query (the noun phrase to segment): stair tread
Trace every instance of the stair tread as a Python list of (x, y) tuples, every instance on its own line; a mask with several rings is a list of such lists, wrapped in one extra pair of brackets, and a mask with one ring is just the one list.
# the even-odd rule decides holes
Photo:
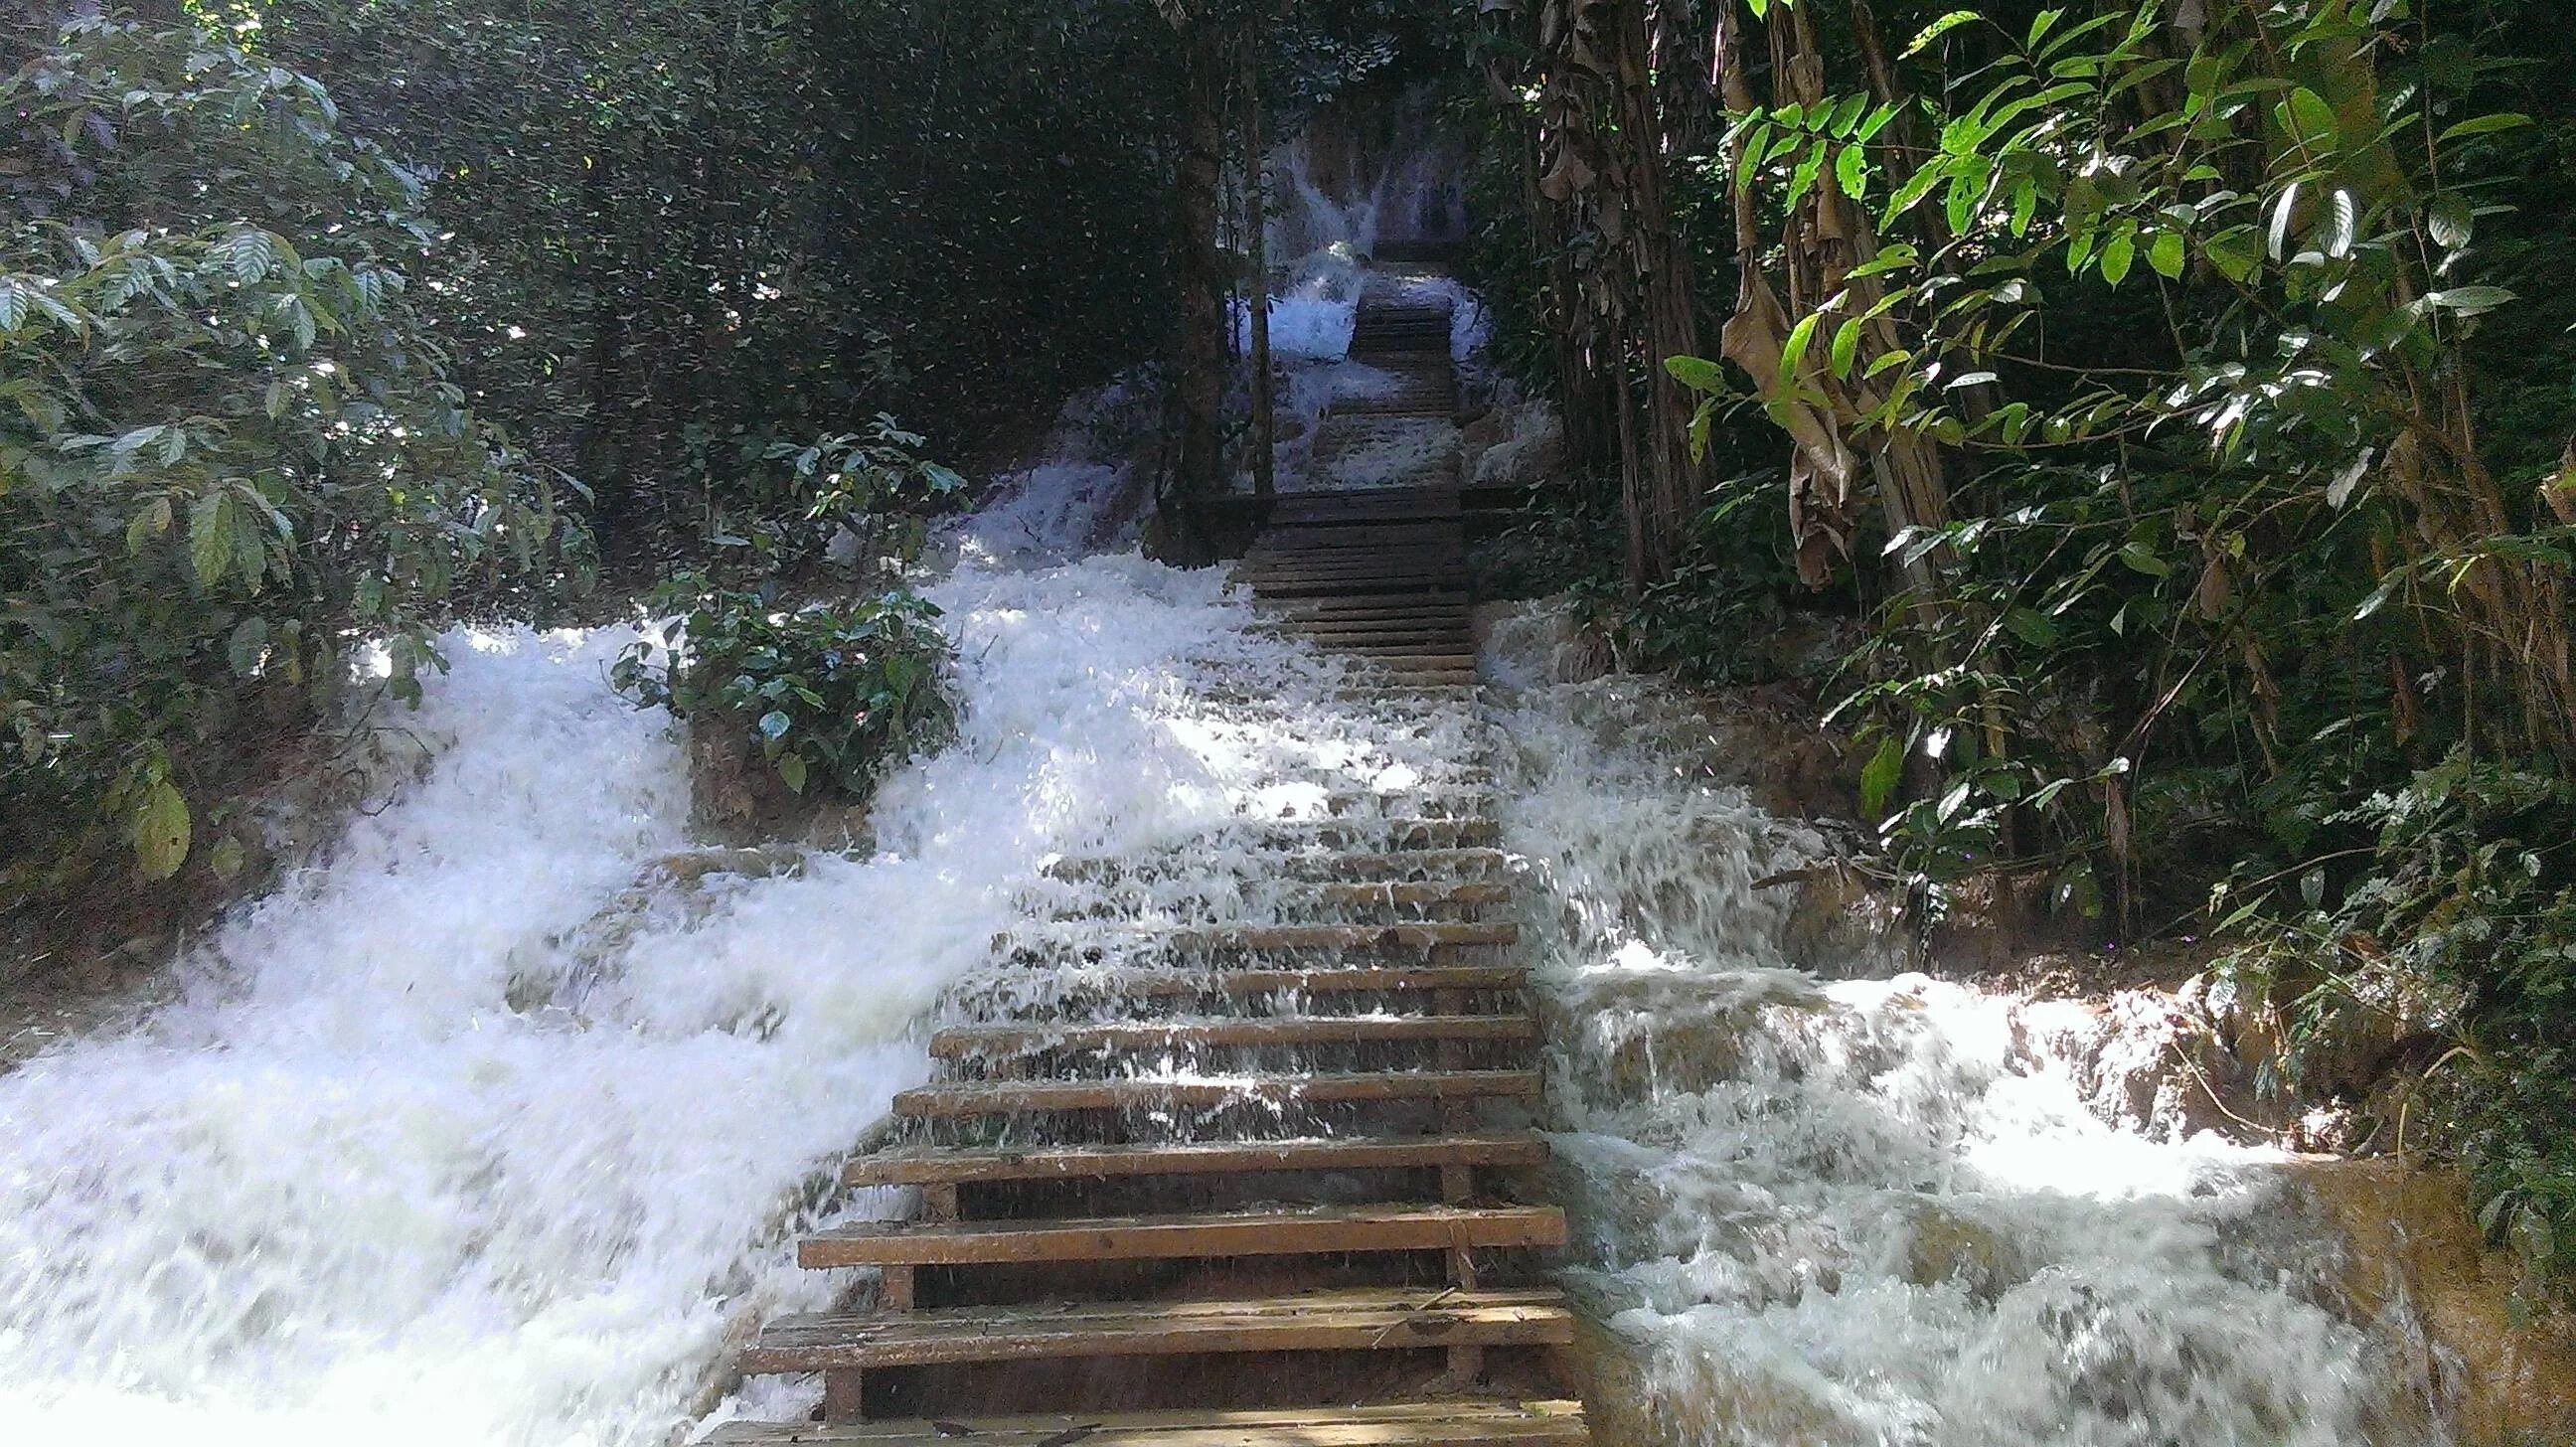
[(849, 1225), (807, 1236), (798, 1243), (799, 1264), (818, 1269), (854, 1266), (1200, 1258), (1433, 1250), (1467, 1247), (1551, 1247), (1565, 1244), (1564, 1214), (1556, 1207), (1423, 1204), (1372, 1204), (1264, 1209), (1238, 1212), (1020, 1220), (874, 1222)]
[(1144, 1106), (1217, 1106), (1235, 1103), (1314, 1104), (1538, 1095), (1543, 1077), (1534, 1070), (1432, 1071), (1219, 1075), (1182, 1079), (1139, 1078), (966, 1081), (921, 1086), (898, 1093), (891, 1108), (898, 1117), (920, 1118), (1134, 1108)]
[(928, 1051), (937, 1058), (1044, 1049), (1097, 1049), (1146, 1048), (1181, 1043), (1249, 1045), (1412, 1040), (1527, 1040), (1537, 1038), (1534, 1018), (1516, 1015), (1418, 1015), (1177, 1017), (1059, 1024), (992, 1024), (949, 1027), (934, 1033)]
[[(967, 1424), (975, 1447), (1034, 1447), (1078, 1441), (1085, 1447), (1528, 1447), (1589, 1441), (1579, 1401), (1435, 1400), (1347, 1407), (1321, 1406), (1265, 1410), (1205, 1410), (977, 1417)], [(956, 1424), (943, 1428), (924, 1419), (823, 1424), (732, 1422), (717, 1428), (707, 1447), (951, 1447)]]
[(1573, 1319), (1560, 1292), (1546, 1288), (1470, 1290), (1377, 1288), (1314, 1292), (1238, 1301), (1086, 1301), (937, 1308), (919, 1311), (791, 1316), (769, 1323), (737, 1361), (744, 1373), (774, 1373), (1040, 1358), (1229, 1352), (1398, 1349), (1456, 1345), (1559, 1345), (1572, 1341)]
[[(1256, 995), (1290, 991), (1340, 993), (1403, 993), (1420, 990), (1515, 990), (1527, 984), (1527, 966), (1515, 965), (1342, 966), (1197, 968), (1134, 966), (1057, 966), (1053, 972), (1062, 984), (1085, 991), (1141, 998), (1199, 995)], [(1027, 986), (1032, 972), (1025, 969), (972, 975), (962, 986)]]
[(843, 1171), (844, 1183), (853, 1186), (957, 1183), (983, 1181), (1104, 1178), (1109, 1176), (1226, 1174), (1297, 1170), (1413, 1169), (1444, 1165), (1533, 1166), (1544, 1162), (1548, 1145), (1537, 1132), (1521, 1131), (1412, 1137), (1351, 1137), (1284, 1140), (1030, 1147), (899, 1146), (850, 1161)]

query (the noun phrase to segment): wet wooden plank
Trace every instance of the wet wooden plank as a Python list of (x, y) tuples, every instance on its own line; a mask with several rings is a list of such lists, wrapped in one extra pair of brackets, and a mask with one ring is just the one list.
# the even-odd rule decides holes
[(855, 1224), (806, 1237), (798, 1243), (798, 1264), (813, 1269), (891, 1265), (954, 1265), (1262, 1256), (1562, 1246), (1567, 1238), (1564, 1216), (1554, 1207), (1374, 1204), (1204, 1215), (1106, 1217), (1062, 1220)]
[(928, 1050), (935, 1058), (954, 1059), (983, 1054), (1013, 1054), (1044, 1050), (1151, 1050), (1174, 1045), (1229, 1046), (1280, 1046), (1444, 1040), (1495, 1042), (1527, 1041), (1537, 1038), (1536, 1021), (1525, 1015), (1383, 1015), (1337, 1016), (1285, 1016), (1180, 1017), (1051, 1025), (977, 1025), (948, 1027), (933, 1034)]
[(1543, 1164), (1548, 1150), (1544, 1138), (1531, 1131), (1418, 1137), (1317, 1139), (1011, 1148), (906, 1146), (855, 1159), (844, 1167), (844, 1182), (854, 1186), (919, 1185), (981, 1181), (1088, 1179), (1133, 1176), (1235, 1174), (1271, 1172), (1401, 1170), (1460, 1167), (1525, 1168)]
[(891, 1108), (897, 1116), (913, 1119), (951, 1119), (993, 1115), (1184, 1107), (1205, 1109), (1250, 1102), (1279, 1106), (1536, 1097), (1543, 1087), (1539, 1071), (1495, 1070), (1491, 1071), (1408, 1071), (1266, 1075), (1178, 1080), (1143, 1078), (955, 1082), (917, 1087), (897, 1094)]
[(1469, 1291), (1382, 1288), (1287, 1295), (1255, 1301), (1087, 1302), (948, 1308), (901, 1314), (825, 1314), (788, 1317), (765, 1327), (737, 1361), (747, 1375), (1057, 1358), (1260, 1352), (1404, 1350), (1427, 1347), (1570, 1345), (1575, 1324), (1560, 1292), (1544, 1288)]
[(928, 1421), (813, 1423), (727, 1423), (713, 1433), (710, 1447), (957, 1447), (960, 1426), (970, 1447), (1186, 1447), (1548, 1447), (1589, 1442), (1580, 1402), (1572, 1401), (1438, 1400), (1353, 1407), (1324, 1406), (1264, 1411), (1191, 1411), (1023, 1416), (973, 1416), (942, 1429)]

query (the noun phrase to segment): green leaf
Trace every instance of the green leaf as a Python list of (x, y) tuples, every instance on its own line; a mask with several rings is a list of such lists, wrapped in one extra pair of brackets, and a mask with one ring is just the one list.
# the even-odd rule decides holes
[(784, 711), (771, 710), (760, 717), (756, 726), (759, 733), (764, 739), (774, 742), (784, 736), (792, 726), (792, 720)]
[(1890, 734), (1882, 742), (1879, 748), (1864, 768), (1861, 780), (1861, 794), (1864, 813), (1873, 816), (1882, 816), (1900, 781), (1907, 750), (1898, 735)]
[(237, 677), (249, 678), (256, 673), (265, 655), (269, 634), (269, 625), (263, 617), (255, 615), (245, 619), (232, 630), (227, 641), (228, 662)]
[(1919, 54), (1952, 30), (1975, 22), (1981, 18), (1978, 12), (1971, 10), (1955, 10), (1942, 15), (1917, 34), (1902, 54), (1905, 58)]
[(2518, 113), (2499, 112), (2464, 120), (2449, 127), (2440, 134), (2437, 144), (2447, 144), (2451, 141), (2523, 128), (2535, 124), (2530, 116)]
[(2135, 236), (2124, 230), (2104, 246), (2101, 257), (2101, 272), (2105, 281), (2115, 287), (2121, 285), (2130, 273), (2136, 256)]
[(219, 582), (233, 555), (232, 504), (229, 492), (219, 490), (200, 496), (191, 505), (189, 515), (189, 543), (192, 568), (200, 585), (210, 587)]
[(2138, 542), (2131, 542), (2119, 550), (2118, 558), (2135, 572), (2160, 579), (2172, 573), (2172, 566), (2155, 554), (2153, 550)]
[(150, 540), (167, 534), (173, 523), (173, 511), (170, 498), (163, 494), (138, 510), (129, 522), (126, 534), (126, 546), (130, 556), (139, 555)]
[(776, 762), (776, 769), (780, 777), (793, 792), (801, 795), (805, 790), (808, 779), (808, 767), (804, 755), (791, 751), (781, 755)]
[(2046, 649), (2054, 647), (2063, 635), (2055, 623), (2045, 615), (2029, 607), (2015, 607), (2005, 613), (2003, 621), (2007, 629), (2024, 642), (2036, 648)]
[(2159, 231), (2148, 249), (2149, 265), (2160, 275), (2170, 280), (2181, 280), (2186, 262), (2186, 247), (2184, 237), (2176, 231)]
[(1862, 322), (1855, 317), (1840, 324), (1832, 344), (1830, 356), (1833, 375), (1839, 379), (1848, 378), (1854, 364), (1862, 332)]
[(2474, 235), (2475, 225), (2475, 208), (2467, 201), (2456, 194), (2445, 194), (2435, 199), (2427, 210), (2427, 232), (2437, 245), (2450, 250), (2458, 250), (2468, 245)]
[(2262, 252), (2252, 227), (2239, 225), (2211, 236), (2203, 244), (2203, 252), (2218, 271), (2233, 282), (2244, 284), (2252, 278), (2261, 265)]
[(1717, 363), (1700, 357), (1675, 355), (1666, 358), (1664, 364), (1667, 373), (1675, 380), (1693, 391), (1705, 393), (1719, 393), (1725, 390), (1723, 371)]
[(129, 834), (144, 878), (154, 881), (166, 879), (177, 873), (189, 855), (192, 824), (188, 801), (165, 779), (147, 789), (129, 821)]
[(2296, 86), (2275, 113), (2292, 135), (2303, 143), (2328, 151), (2336, 149), (2340, 142), (2340, 122), (2332, 105), (2314, 91), (2304, 86)]
[(2425, 297), (2428, 303), (2438, 309), (2472, 315), (2508, 304), (2518, 299), (2516, 293), (2501, 287), (2489, 285), (2471, 285), (2434, 292)]
[(1822, 313), (1809, 313), (1798, 322), (1786, 339), (1778, 365), (1778, 382), (1784, 392), (1794, 390), (1799, 372), (1822, 318)]
[(1855, 201), (1865, 198), (1869, 183), (1869, 172), (1864, 148), (1857, 145), (1845, 145), (1835, 160), (1835, 177), (1845, 196)]

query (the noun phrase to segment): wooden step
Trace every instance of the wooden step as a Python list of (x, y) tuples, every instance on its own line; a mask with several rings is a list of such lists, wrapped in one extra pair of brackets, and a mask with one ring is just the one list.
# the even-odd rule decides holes
[(1560, 1292), (1550, 1289), (1437, 1290), (1383, 1288), (1294, 1294), (1249, 1301), (1074, 1302), (972, 1306), (860, 1315), (797, 1315), (769, 1324), (737, 1359), (745, 1374), (794, 1373), (1014, 1360), (1260, 1352), (1397, 1350), (1458, 1346), (1522, 1347), (1570, 1344), (1575, 1324)]
[(1211, 1108), (1254, 1103), (1277, 1107), (1426, 1100), (1537, 1097), (1543, 1084), (1537, 1071), (1396, 1071), (1379, 1073), (1272, 1075), (1174, 1080), (1143, 1078), (961, 1082), (918, 1087), (897, 1094), (891, 1107), (896, 1116), (913, 1119), (952, 1119), (978, 1116), (1164, 1108)]
[(1473, 881), (1390, 881), (1377, 883), (1351, 882), (1323, 885), (1306, 896), (1318, 904), (1335, 907), (1486, 907), (1507, 904), (1514, 894), (1511, 884)]
[(960, 1447), (1085, 1447), (1585, 1447), (1590, 1438), (1579, 1401), (1436, 1400), (1370, 1406), (992, 1417), (979, 1415), (966, 1422), (922, 1420), (823, 1424), (732, 1422), (719, 1426), (708, 1440), (708, 1447)]
[(1245, 951), (1336, 949), (1408, 952), (1463, 946), (1509, 946), (1519, 943), (1520, 927), (1513, 921), (1472, 923), (1436, 922), (1385, 924), (1234, 925), (1184, 928), (1156, 933), (1161, 941), (1186, 949)]
[(1511, 856), (1503, 850), (1487, 847), (1429, 848), (1388, 852), (1322, 854), (1281, 861), (1276, 871), (1295, 879), (1312, 880), (1321, 879), (1369, 882), (1369, 887), (1383, 887), (1380, 881), (1435, 881), (1459, 878), (1486, 879), (1502, 877), (1509, 872)]
[(797, 1259), (805, 1268), (1168, 1259), (1560, 1246), (1567, 1240), (1564, 1216), (1555, 1207), (1372, 1204), (1207, 1214), (1032, 1220), (883, 1222), (856, 1223), (801, 1239)]
[(1540, 1166), (1548, 1157), (1545, 1139), (1533, 1131), (1414, 1137), (1350, 1137), (1319, 1139), (1013, 1148), (903, 1146), (850, 1160), (843, 1169), (843, 1183), (856, 1187), (1153, 1176), (1436, 1169), (1453, 1166), (1516, 1169)]
[(996, 947), (1016, 959), (1034, 962), (1071, 959), (1188, 961), (1325, 954), (1329, 956), (1410, 959), (1446, 963), (1467, 952), (1508, 948), (1518, 942), (1518, 925), (1513, 922), (1404, 921), (1400, 922), (1244, 926), (1236, 925), (1128, 928), (1085, 927), (1082, 923), (1051, 931), (1028, 931), (996, 940)]
[(932, 1035), (929, 1054), (942, 1059), (1025, 1054), (1049, 1050), (1156, 1050), (1177, 1045), (1249, 1047), (1416, 1041), (1530, 1041), (1537, 1037), (1535, 1021), (1524, 1015), (1399, 1015), (1179, 1017), (1057, 1025), (996, 1024), (947, 1027)]
[(1500, 823), (1491, 819), (1414, 818), (1390, 820), (1364, 819), (1262, 824), (1257, 831), (1264, 841), (1287, 847), (1321, 847), (1385, 852), (1408, 849), (1437, 850), (1490, 847), (1500, 839)]
[(988, 991), (1027, 998), (1033, 985), (1052, 984), (1056, 998), (1073, 996), (1148, 999), (1255, 996), (1282, 993), (1377, 994), (1404, 995), (1427, 990), (1499, 991), (1523, 989), (1527, 981), (1526, 965), (1424, 965), (1420, 966), (1350, 966), (1303, 968), (1225, 968), (1191, 969), (1133, 966), (1059, 968), (1043, 982), (1024, 969), (982, 973), (959, 982), (958, 994), (969, 996)]

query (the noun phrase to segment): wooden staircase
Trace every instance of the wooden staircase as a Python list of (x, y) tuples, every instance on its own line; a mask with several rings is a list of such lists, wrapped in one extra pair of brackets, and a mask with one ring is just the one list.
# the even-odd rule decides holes
[[(820, 1373), (825, 1390), (815, 1422), (725, 1424), (711, 1440), (739, 1447), (802, 1442), (888, 1447), (1533, 1447), (1590, 1441), (1563, 1377), (1575, 1323), (1545, 1266), (1567, 1233), (1562, 1212), (1529, 1194), (1548, 1148), (1530, 1125), (1542, 1082), (1487, 776), (1463, 759), (1454, 775), (1414, 793), (1334, 797), (1319, 821), (1252, 821), (1235, 840), (1276, 861), (1278, 917), (1136, 928), (1094, 918), (1035, 924), (997, 943), (995, 967), (953, 988), (955, 1021), (930, 1038), (938, 1079), (896, 1098), (897, 1143), (847, 1163), (845, 1185), (917, 1192), (913, 1218), (820, 1230), (798, 1244), (802, 1267), (875, 1272), (874, 1308), (773, 1321), (738, 1358), (742, 1373)], [(1240, 570), (1274, 627), (1350, 661), (1349, 689), (1389, 712), (1471, 710), (1477, 690), (1457, 481), (1448, 313), (1390, 285), (1363, 303), (1353, 354), (1400, 380), (1326, 423), (1356, 449), (1388, 425), (1450, 431), (1452, 443), (1400, 486), (1284, 494)], [(1167, 860), (1060, 860), (1051, 873), (1107, 891), (1186, 869), (1186, 850)]]

